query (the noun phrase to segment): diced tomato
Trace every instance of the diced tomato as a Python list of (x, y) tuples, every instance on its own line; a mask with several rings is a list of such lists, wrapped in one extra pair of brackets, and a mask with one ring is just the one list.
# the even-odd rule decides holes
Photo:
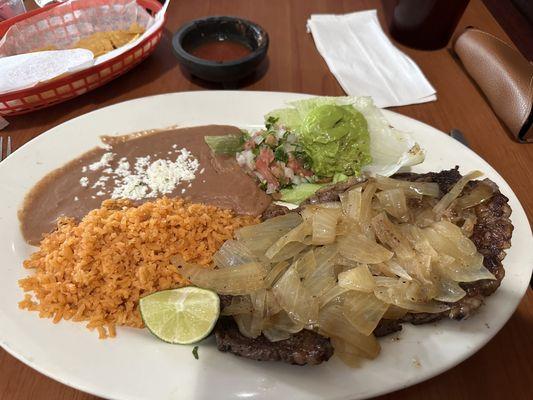
[(293, 170), (295, 174), (295, 175), (306, 176), (312, 176), (313, 172), (304, 168), (298, 160), (292, 157), (290, 157), (289, 162), (288, 160), (287, 166)]
[(269, 184), (276, 187), (279, 187), (279, 182), (276, 178), (272, 173), (270, 168), (270, 164), (274, 161), (274, 154), (271, 148), (266, 147), (262, 147), (260, 151), (259, 156), (256, 158), (255, 165), (257, 172), (259, 172), (267, 182)]
[(253, 139), (250, 139), (244, 143), (244, 149), (246, 150), (250, 150), (254, 149), (257, 145)]
[(287, 178), (285, 175), (285, 171), (283, 166), (279, 162), (275, 162), (271, 167), (271, 171), (272, 173), (278, 180), (282, 185), (286, 183), (287, 182)]
[(269, 145), (269, 146), (273, 147), (277, 146), (278, 142), (278, 139), (273, 134), (269, 134), (265, 139), (265, 144)]

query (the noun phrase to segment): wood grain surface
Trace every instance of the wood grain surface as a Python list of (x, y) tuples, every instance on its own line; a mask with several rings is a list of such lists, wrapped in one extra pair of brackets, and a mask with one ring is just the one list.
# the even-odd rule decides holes
[[(262, 25), (270, 33), (271, 45), (267, 61), (257, 74), (238, 86), (243, 90), (257, 90), (299, 92), (322, 95), (344, 95), (342, 90), (319, 55), (311, 37), (305, 30), (306, 19), (313, 13), (343, 13), (381, 7), (380, 1), (334, 0), (173, 0), (168, 11), (168, 19), (162, 41), (153, 55), (129, 73), (100, 88), (73, 100), (30, 114), (11, 118), (9, 127), (0, 132), (2, 136), (12, 136), (15, 149), (48, 129), (74, 117), (108, 105), (140, 97), (164, 93), (193, 90), (224, 89), (218, 85), (203, 83), (186, 75), (179, 67), (171, 49), (172, 34), (183, 23), (191, 19), (209, 15), (234, 15), (248, 18)], [(516, 143), (492, 111), (482, 95), (447, 49), (430, 52), (417, 51), (399, 46), (416, 61), (438, 92), (438, 100), (432, 103), (394, 108), (393, 110), (429, 124), (445, 132), (453, 128), (462, 130), (474, 150), (492, 165), (506, 179), (521, 201), (531, 222), (533, 215), (533, 146)], [(533, 398), (533, 292), (530, 288), (518, 309), (508, 323), (494, 339), (475, 355), (450, 371), (428, 381), (380, 398), (395, 400), (501, 399), (528, 400)], [(96, 400), (97, 398), (60, 384), (32, 370), (0, 349), (0, 400)], [(472, 24), (509, 41), (507, 36), (480, 0), (472, 0), (460, 22), (458, 29)]]

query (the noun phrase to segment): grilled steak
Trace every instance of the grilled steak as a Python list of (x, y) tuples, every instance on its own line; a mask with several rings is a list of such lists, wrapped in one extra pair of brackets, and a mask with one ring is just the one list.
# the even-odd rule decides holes
[(320, 189), (312, 196), (305, 200), (302, 204), (317, 204), (321, 203), (339, 201), (339, 195), (355, 185), (364, 181), (364, 179), (358, 178), (351, 178), (347, 180), (330, 186), (327, 186)]
[(284, 215), (291, 211), (289, 208), (277, 204), (271, 203), (263, 213), (261, 217), (263, 221), (279, 216)]
[(270, 342), (267, 338), (262, 335), (254, 339), (248, 338), (244, 336), (240, 333), (236, 324), (231, 316), (220, 319), (215, 329), (215, 336), (218, 349), (223, 352), (230, 352), (236, 355), (260, 361), (283, 361), (291, 364), (302, 365), (316, 365), (328, 360), (333, 354), (333, 347), (328, 339), (310, 330), (303, 330), (293, 335), (288, 339), (275, 342)]
[[(475, 207), (476, 221), (471, 239), (480, 253), (484, 256), (484, 266), (495, 275), (496, 280), (483, 280), (475, 282), (461, 284), (461, 286), (468, 294), (456, 303), (449, 303), (451, 309), (440, 314), (428, 314), (422, 313), (408, 314), (399, 321), (417, 324), (432, 322), (443, 317), (460, 320), (471, 316), (483, 303), (484, 297), (491, 295), (500, 285), (505, 273), (501, 260), (506, 256), (504, 250), (509, 248), (513, 230), (513, 226), (509, 218), (511, 212), (507, 197), (500, 193), (496, 184), (487, 179), (483, 182), (491, 185), (495, 191), (494, 195), (487, 201)], [(442, 196), (449, 191), (461, 177), (457, 166), (453, 169), (436, 173), (416, 174), (412, 173), (406, 174), (396, 174), (395, 178), (412, 181), (425, 182), (438, 182)], [(465, 190), (471, 190), (480, 182), (474, 181), (469, 184)], [(382, 321), (379, 325), (388, 323)]]
[[(419, 313), (409, 313), (399, 320), (382, 319), (374, 331), (375, 336), (384, 336), (402, 329), (402, 323), (422, 324), (436, 321), (444, 317), (455, 319), (467, 318), (483, 304), (483, 298), (493, 293), (500, 285), (505, 273), (501, 262), (505, 256), (505, 249), (509, 249), (513, 228), (509, 217), (511, 213), (507, 198), (501, 193), (493, 182), (485, 179), (485, 183), (492, 185), (495, 193), (490, 199), (474, 208), (476, 220), (471, 238), (477, 249), (484, 257), (484, 264), (495, 276), (497, 280), (486, 280), (460, 284), (468, 294), (458, 302), (449, 304), (451, 309), (439, 314)], [(219, 350), (230, 352), (240, 356), (257, 360), (279, 360), (299, 365), (310, 364), (318, 364), (329, 359), (333, 353), (333, 349), (328, 339), (312, 331), (304, 330), (283, 341), (271, 342), (262, 335), (255, 339), (251, 339), (242, 335), (232, 318), (227, 317), (220, 320), (215, 329), (216, 342)], [(413, 173), (397, 174), (392, 178), (413, 181), (438, 183), (442, 196), (449, 191), (461, 177), (457, 167), (456, 168), (436, 173), (417, 174)], [(357, 183), (357, 181), (350, 181), (328, 187), (318, 192), (304, 203), (315, 204), (339, 200), (339, 195)], [(272, 204), (262, 215), (263, 220), (286, 214), (291, 211), (286, 207)], [(231, 296), (221, 296), (221, 308), (231, 303)], [(465, 190), (471, 190), (479, 182), (470, 182)]]
[[(483, 280), (471, 283), (460, 284), (468, 294), (458, 302), (450, 304), (451, 309), (440, 314), (410, 313), (399, 320), (382, 320), (374, 332), (376, 336), (383, 336), (401, 330), (401, 323), (423, 324), (436, 321), (444, 317), (460, 320), (469, 317), (483, 304), (484, 297), (491, 295), (499, 286), (505, 274), (503, 266), (501, 262), (505, 256), (505, 249), (510, 248), (513, 226), (509, 218), (511, 212), (507, 198), (499, 191), (497, 185), (487, 179), (483, 182), (491, 185), (495, 193), (489, 200), (475, 207), (476, 221), (471, 239), (480, 253), (484, 255), (484, 266), (495, 275), (496, 280)], [(422, 182), (437, 182), (442, 196), (450, 190), (461, 177), (457, 166), (453, 169), (422, 174), (410, 173), (402, 173), (394, 175), (393, 178), (404, 180)], [(307, 204), (315, 204), (323, 202), (337, 201), (339, 194), (353, 186), (354, 182), (347, 183), (346, 182), (322, 190), (305, 202)], [(292, 211), (285, 207), (276, 206), (276, 216)], [(479, 182), (475, 181), (468, 184), (465, 190), (472, 190)], [(268, 219), (269, 215), (263, 215), (263, 219)]]

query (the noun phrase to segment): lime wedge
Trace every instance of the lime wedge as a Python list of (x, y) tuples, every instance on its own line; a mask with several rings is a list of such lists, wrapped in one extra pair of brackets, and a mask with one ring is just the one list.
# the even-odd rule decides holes
[(212, 291), (194, 287), (184, 287), (177, 289), (157, 292), (140, 299), (140, 310), (143, 321), (152, 334), (164, 341), (175, 344), (190, 344), (200, 341), (210, 334), (218, 318), (220, 311), (220, 301), (218, 295)]

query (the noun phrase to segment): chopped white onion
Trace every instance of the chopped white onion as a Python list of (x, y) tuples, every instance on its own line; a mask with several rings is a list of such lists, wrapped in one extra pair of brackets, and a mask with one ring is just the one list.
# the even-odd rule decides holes
[(295, 267), (297, 271), (300, 278), (305, 279), (309, 277), (316, 270), (317, 264), (314, 253), (313, 248), (304, 254), (295, 261)]
[(281, 307), (286, 311), (290, 318), (304, 324), (315, 323), (318, 318), (318, 303), (316, 299), (311, 296), (307, 290), (302, 284), (295, 267), (291, 266), (283, 275), (271, 289)]
[(355, 347), (350, 345), (346, 342), (339, 338), (332, 336), (330, 339), (332, 345), (334, 349), (334, 355), (340, 358), (343, 363), (350, 367), (355, 368), (359, 367), (363, 358), (361, 352)]
[(484, 202), (492, 197), (494, 193), (494, 189), (489, 185), (485, 183), (480, 182), (468, 193), (461, 196), (457, 198), (457, 206), (462, 209), (467, 209), (478, 205)]
[(406, 198), (403, 190), (398, 188), (393, 189), (388, 189), (377, 193), (376, 196), (381, 204), (384, 210), (389, 214), (394, 217), (403, 222), (407, 222), (409, 218), (409, 212), (406, 201)]
[(352, 325), (361, 333), (365, 335), (371, 335), (386, 311), (388, 309), (389, 305), (377, 299), (374, 293), (365, 293), (352, 291), (344, 295), (344, 301), (342, 307), (345, 318), (349, 320)]
[(378, 189), (383, 190), (398, 188), (404, 190), (406, 195), (412, 195), (416, 196), (423, 195), (431, 197), (439, 197), (440, 192), (438, 184), (433, 182), (413, 182), (400, 180), (381, 176), (377, 176), (375, 179), (376, 183)]
[(339, 286), (347, 289), (370, 293), (372, 292), (375, 286), (375, 280), (370, 271), (367, 265), (363, 265), (347, 270), (338, 274), (338, 284)]
[(298, 225), (302, 222), (302, 217), (297, 213), (289, 213), (287, 214), (269, 219), (259, 224), (243, 227), (236, 231), (235, 235), (238, 241), (242, 241), (245, 246), (255, 255), (264, 256), (265, 252), (282, 236)]
[(433, 210), (439, 219), (452, 203), (461, 193), (466, 185), (469, 181), (477, 178), (483, 175), (481, 171), (473, 171), (464, 176), (451, 188), (449, 192), (444, 195), (434, 207)]
[(272, 259), (288, 244), (294, 242), (302, 242), (306, 236), (312, 233), (311, 224), (305, 221), (300, 224), (289, 231), (272, 244), (272, 246), (268, 248), (265, 254), (267, 258)]
[(188, 264), (183, 265), (180, 271), (181, 274), (192, 282), (196, 286), (213, 290), (220, 294), (239, 295), (250, 294), (260, 289), (264, 286), (264, 281), (267, 271), (262, 265), (256, 262), (253, 262), (234, 267), (229, 267), (218, 269), (210, 269), (205, 267)]
[(344, 287), (338, 286), (340, 285), (335, 285), (328, 290), (318, 298), (320, 308), (324, 307), (326, 305), (331, 302), (339, 302), (341, 299), (343, 294), (344, 294), (350, 290)]
[(252, 314), (253, 307), (251, 301), (250, 296), (233, 296), (230, 304), (222, 309), (221, 315), (231, 315), (248, 314)]
[(338, 250), (341, 255), (346, 258), (364, 264), (373, 264), (383, 262), (390, 259), (393, 255), (393, 253), (374, 241), (361, 234), (355, 233), (351, 235), (342, 236), (338, 238)]
[(257, 260), (249, 249), (241, 241), (231, 240), (227, 240), (221, 247), (213, 256), (213, 261), (215, 265), (221, 268), (230, 267), (235, 267), (239, 265), (249, 263)]
[(356, 221), (360, 219), (362, 199), (362, 186), (358, 186), (338, 195), (340, 199), (342, 206), (342, 210), (345, 216)]
[(348, 320), (345, 316), (342, 307), (338, 305), (331, 305), (321, 310), (319, 324), (319, 330), (329, 336), (337, 337), (354, 347), (360, 352), (362, 357), (373, 359), (380, 353), (380, 346), (374, 336), (361, 334)]
[(406, 259), (414, 257), (414, 252), (408, 241), (401, 232), (399, 228), (389, 220), (385, 213), (381, 213), (372, 218), (372, 226), (376, 235), (379, 239), (381, 243), (386, 244), (389, 248), (393, 250), (400, 259)]

